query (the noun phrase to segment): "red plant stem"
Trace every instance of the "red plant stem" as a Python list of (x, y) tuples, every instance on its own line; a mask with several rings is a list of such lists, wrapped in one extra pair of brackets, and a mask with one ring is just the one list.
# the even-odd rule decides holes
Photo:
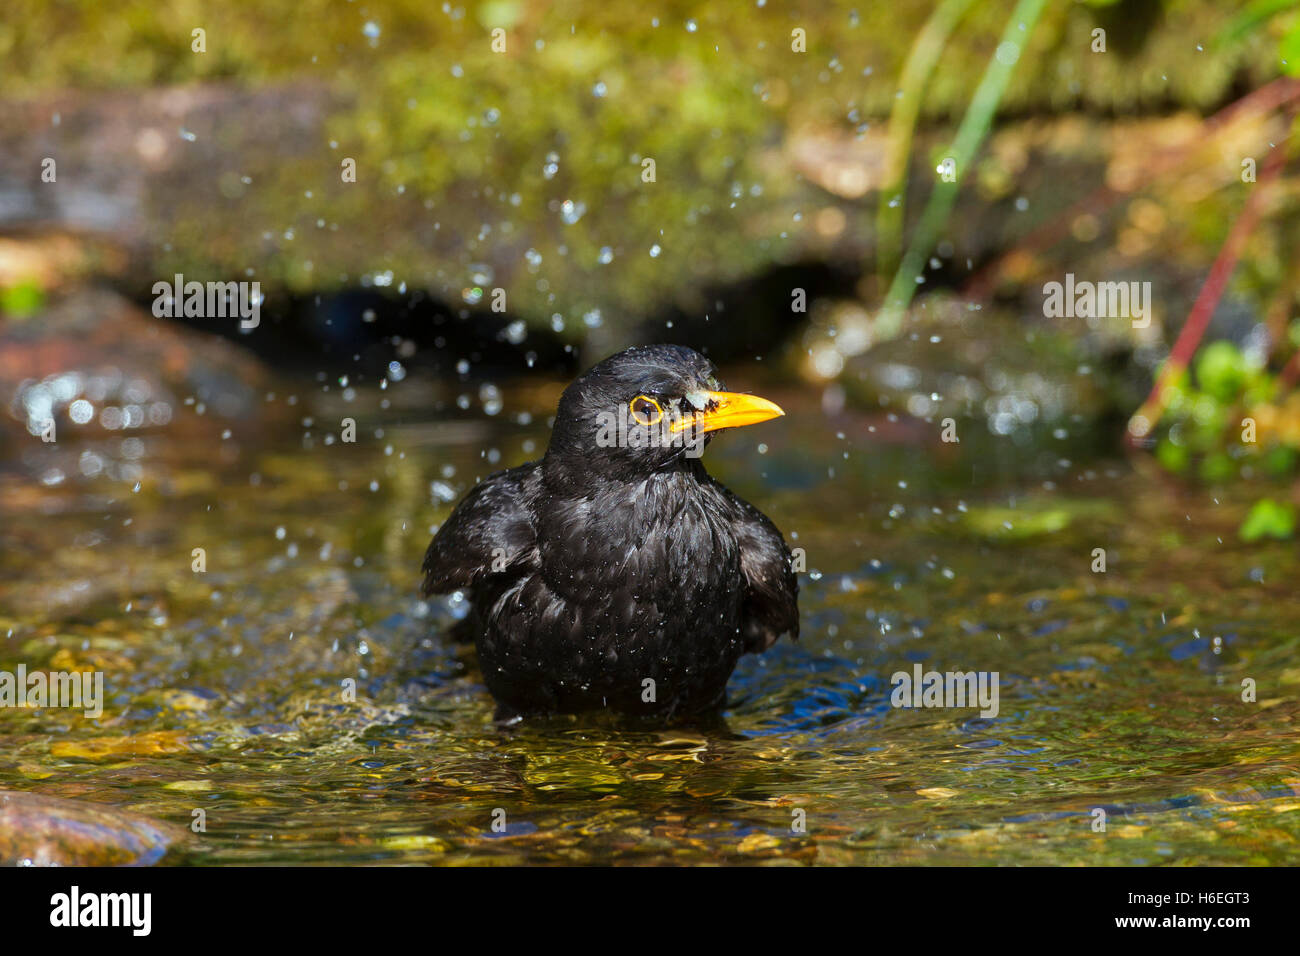
[(1147, 398), (1130, 420), (1127, 431), (1130, 440), (1144, 437), (1155, 427), (1163, 413), (1165, 403), (1164, 394), (1167, 383), (1185, 368), (1196, 350), (1239, 259), (1244, 244), (1259, 219), (1268, 188), (1280, 172), (1286, 157), (1286, 140), (1274, 146), (1244, 207), (1233, 224), (1223, 244), (1183, 326)]
[(1284, 77), (1273, 81), (1233, 102), (1205, 120), (1195, 135), (1185, 142), (1161, 151), (1146, 168), (1144, 177), (1129, 190), (1122, 191), (1103, 185), (1032, 231), (1012, 248), (978, 271), (965, 285), (965, 295), (972, 300), (987, 300), (1002, 268), (1011, 256), (1022, 253), (1040, 251), (1054, 246), (1069, 234), (1070, 225), (1079, 214), (1106, 208), (1143, 188), (1161, 174), (1178, 165), (1197, 148), (1204, 146), (1211, 134), (1241, 116), (1267, 113), (1300, 98), (1300, 80)]

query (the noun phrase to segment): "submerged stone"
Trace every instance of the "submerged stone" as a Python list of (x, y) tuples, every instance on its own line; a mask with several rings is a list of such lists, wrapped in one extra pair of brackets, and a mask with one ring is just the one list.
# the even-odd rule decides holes
[(159, 862), (188, 835), (183, 830), (140, 814), (85, 802), (18, 791), (0, 791), (0, 866), (114, 866), (151, 865)]

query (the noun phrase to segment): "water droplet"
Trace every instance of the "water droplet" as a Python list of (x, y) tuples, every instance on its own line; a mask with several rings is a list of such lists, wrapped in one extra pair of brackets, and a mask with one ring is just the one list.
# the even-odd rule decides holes
[(1020, 57), (1021, 51), (1020, 45), (1014, 42), (1007, 41), (1000, 44), (996, 49), (995, 56), (999, 63), (1009, 66), (1014, 65)]
[(582, 217), (585, 213), (587, 208), (583, 202), (574, 203), (572, 200), (566, 200), (562, 203), (561, 210), (562, 220), (568, 225), (576, 224)]

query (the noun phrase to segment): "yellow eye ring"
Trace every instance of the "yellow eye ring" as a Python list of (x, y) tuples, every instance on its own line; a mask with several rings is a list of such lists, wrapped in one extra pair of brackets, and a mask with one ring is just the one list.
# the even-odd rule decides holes
[(663, 418), (663, 409), (655, 399), (645, 395), (639, 395), (629, 403), (629, 410), (632, 418), (638, 425), (649, 426), (657, 425)]

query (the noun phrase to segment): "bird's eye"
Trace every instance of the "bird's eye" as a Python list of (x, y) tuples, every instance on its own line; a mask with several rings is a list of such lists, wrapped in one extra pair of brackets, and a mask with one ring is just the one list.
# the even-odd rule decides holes
[(656, 425), (662, 420), (663, 414), (662, 408), (656, 400), (641, 394), (631, 401), (629, 406), (632, 418), (639, 424), (645, 426)]

